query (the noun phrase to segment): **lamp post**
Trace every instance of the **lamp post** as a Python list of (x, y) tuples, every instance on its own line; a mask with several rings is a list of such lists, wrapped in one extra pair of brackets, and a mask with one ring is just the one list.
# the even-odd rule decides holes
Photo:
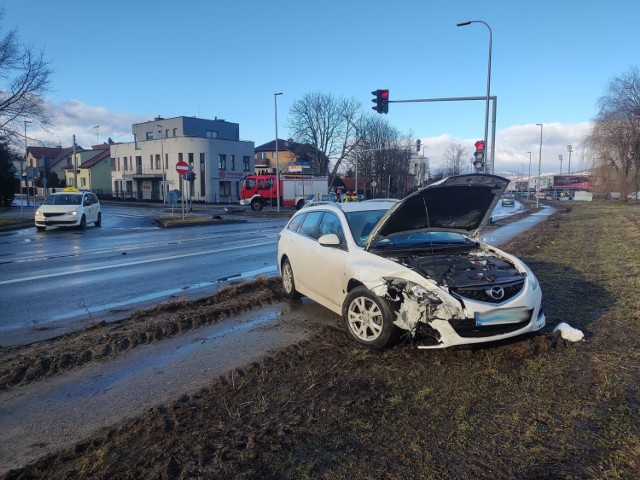
[(96, 145), (98, 145), (99, 141), (99, 125), (93, 127), (96, 131)]
[(280, 177), (278, 152), (278, 127), (277, 104), (277, 97), (283, 93), (281, 92), (277, 93), (274, 93), (274, 101), (275, 123), (275, 147), (276, 169), (276, 183), (277, 205), (277, 211), (280, 212)]
[(560, 170), (560, 175), (562, 175), (562, 171), (563, 155), (561, 154), (559, 154)]
[[(491, 67), (492, 49), (492, 30), (490, 26), (485, 21), (481, 20), (472, 20), (469, 21), (457, 23), (457, 27), (466, 26), (472, 23), (480, 23), (486, 26), (489, 31), (488, 65), (487, 84), (486, 94), (485, 117), (484, 144), (487, 145), (488, 135), (489, 104), (490, 96)], [(484, 173), (487, 173), (486, 161), (485, 160), (484, 169)], [(491, 165), (491, 170), (489, 173), (493, 173), (493, 165)]]
[[(27, 133), (26, 135), (27, 128), (27, 124), (31, 124), (33, 122), (24, 119), (24, 133), (25, 153), (24, 162), (26, 167), (28, 168), (27, 162), (28, 158), (28, 152)], [(21, 218), (22, 216), (23, 209), (22, 194), (22, 179), (23, 173), (22, 164), (23, 162), (21, 160), (21, 174), (20, 178), (21, 186)], [(28, 178), (28, 172), (27, 175), (27, 179), (26, 183), (27, 189), (27, 206), (29, 206), (29, 201)], [(34, 198), (34, 204), (35, 202), (35, 196)]]
[(571, 174), (570, 169), (570, 165), (572, 149), (572, 145), (570, 144), (568, 145), (567, 146), (567, 150), (569, 154), (568, 165), (568, 170), (567, 174), (569, 175)]
[(536, 189), (536, 207), (540, 206), (539, 205), (539, 198), (538, 192), (540, 191), (541, 175), (541, 158), (542, 142), (543, 124), (537, 124), (535, 125), (540, 126), (540, 132), (539, 153), (539, 160), (538, 179)]
[(165, 198), (166, 181), (165, 174), (166, 176), (165, 169), (165, 163), (163, 145), (163, 139), (164, 137), (162, 129), (164, 127), (160, 124), (156, 124), (157, 127), (160, 127), (160, 131), (161, 137), (160, 135), (161, 143), (161, 156), (162, 176), (162, 180), (161, 185), (163, 204), (165, 204), (166, 203)]
[[(356, 150), (355, 159), (355, 194), (357, 198), (358, 196), (358, 154)], [(359, 141), (359, 130), (358, 128), (349, 117), (346, 117), (347, 122), (352, 125), (356, 133), (356, 145)]]
[(527, 198), (530, 198), (530, 194), (531, 178), (531, 156), (532, 152), (527, 152), (529, 155), (529, 171), (528, 175), (527, 192)]

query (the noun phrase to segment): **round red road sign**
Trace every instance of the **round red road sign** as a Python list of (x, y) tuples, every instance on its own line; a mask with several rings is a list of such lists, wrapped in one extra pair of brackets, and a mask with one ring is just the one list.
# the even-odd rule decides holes
[(176, 167), (176, 171), (181, 175), (183, 175), (187, 173), (189, 169), (188, 164), (184, 161), (181, 160), (177, 162)]

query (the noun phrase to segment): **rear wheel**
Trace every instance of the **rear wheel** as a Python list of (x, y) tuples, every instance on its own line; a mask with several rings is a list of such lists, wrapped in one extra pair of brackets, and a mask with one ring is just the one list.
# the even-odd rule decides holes
[(80, 221), (79, 227), (80, 229), (84, 229), (86, 226), (86, 216), (83, 214)]
[(293, 271), (290, 263), (288, 259), (284, 259), (282, 266), (282, 275), (283, 287), (286, 295), (289, 299), (293, 299), (300, 298), (301, 295), (296, 291), (295, 287), (295, 283)]
[(382, 348), (392, 343), (398, 335), (399, 329), (393, 323), (393, 314), (387, 302), (373, 293), (365, 287), (357, 287), (348, 294), (343, 305), (343, 317), (349, 336), (359, 343), (369, 347)]
[(304, 205), (304, 199), (303, 201), (302, 199), (298, 201), (296, 205), (296, 210), (300, 210)]
[(102, 217), (101, 212), (99, 212), (97, 218), (95, 222), (95, 226), (97, 227), (101, 227), (102, 221)]
[(263, 208), (264, 204), (262, 200), (260, 199), (253, 199), (251, 203), (251, 209), (254, 211), (261, 211)]

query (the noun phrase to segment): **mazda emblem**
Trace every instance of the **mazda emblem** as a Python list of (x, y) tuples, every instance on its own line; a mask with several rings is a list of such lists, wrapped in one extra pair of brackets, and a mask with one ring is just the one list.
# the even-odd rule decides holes
[(503, 299), (505, 293), (503, 288), (501, 287), (494, 287), (487, 291), (487, 292), (489, 296), (495, 300), (499, 300)]

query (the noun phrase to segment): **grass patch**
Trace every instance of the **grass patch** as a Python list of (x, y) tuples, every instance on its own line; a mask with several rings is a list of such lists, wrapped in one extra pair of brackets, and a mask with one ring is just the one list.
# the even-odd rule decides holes
[[(640, 267), (640, 207), (612, 202), (575, 203), (504, 247), (528, 262), (540, 280), (549, 324), (544, 334), (486, 347), (423, 351), (404, 345), (378, 352), (366, 350), (350, 342), (343, 331), (333, 327), (311, 341), (286, 349), (238, 373), (212, 382), (208, 388), (110, 429), (72, 449), (47, 458), (6, 478), (31, 478), (43, 475), (53, 478), (76, 476), (103, 478), (375, 478), (456, 479), (460, 478), (525, 479), (640, 479), (640, 298), (638, 294)], [(561, 320), (587, 332), (587, 340), (577, 344), (541, 341)]]

